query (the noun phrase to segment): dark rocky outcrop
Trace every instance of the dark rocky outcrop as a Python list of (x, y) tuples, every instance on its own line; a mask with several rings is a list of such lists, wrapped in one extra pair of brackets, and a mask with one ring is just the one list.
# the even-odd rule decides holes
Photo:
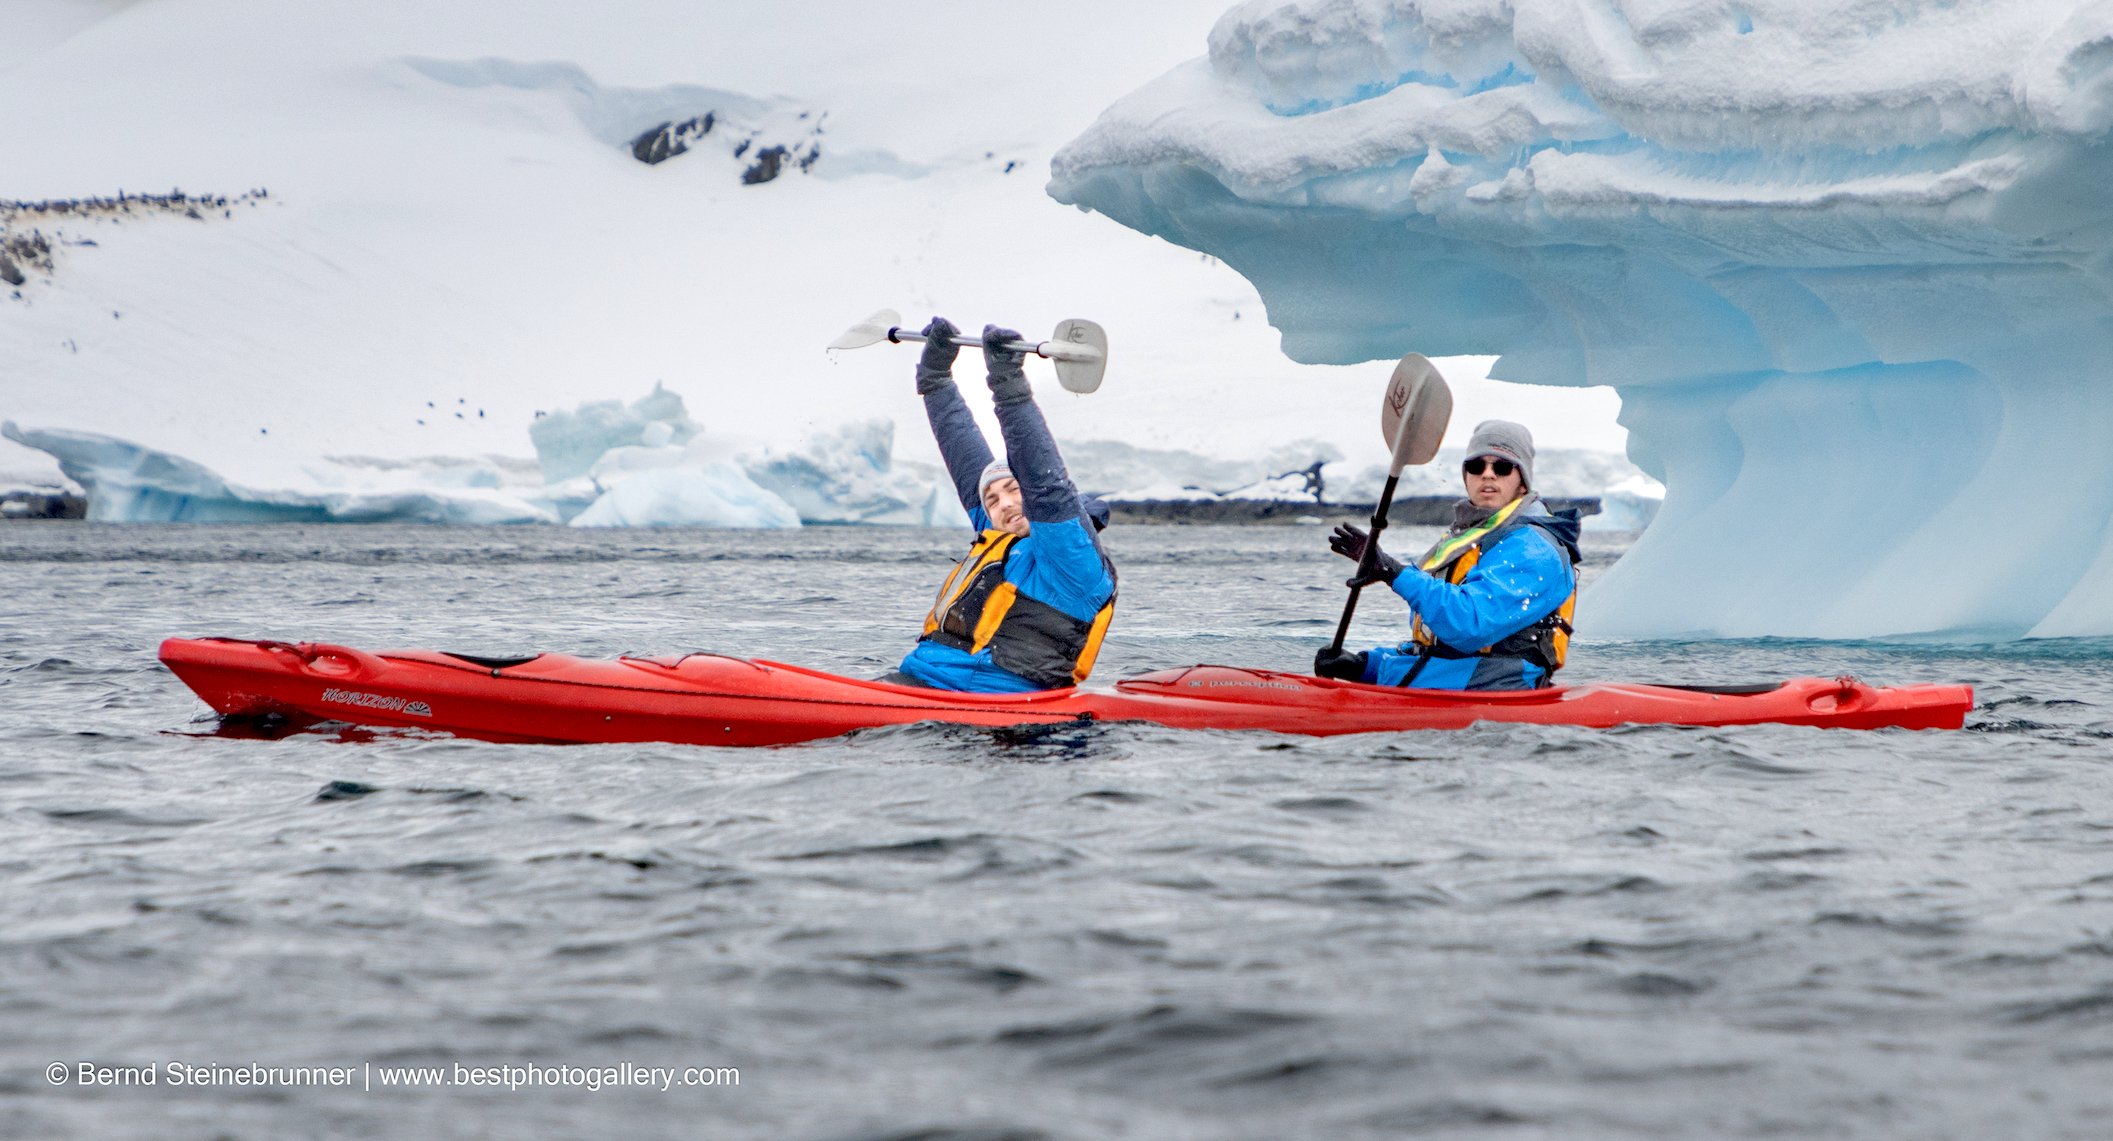
[(741, 182), (745, 185), (755, 185), (768, 182), (778, 177), (788, 152), (785, 146), (769, 146), (757, 152), (753, 164), (742, 173)]
[(821, 140), (827, 117), (825, 112), (802, 112), (790, 119), (773, 116), (766, 120), (751, 121), (732, 114), (708, 111), (685, 120), (666, 120), (635, 136), (629, 144), (633, 157), (643, 164), (656, 165), (692, 151), (700, 140), (714, 133), (727, 140), (727, 154), (742, 164), (739, 176), (740, 184), (752, 186), (772, 182), (788, 171), (808, 172), (822, 156)]
[(56, 270), (55, 250), (68, 246), (95, 247), (95, 240), (69, 236), (62, 224), (70, 222), (120, 221), (138, 216), (173, 215), (203, 221), (215, 210), (223, 217), (231, 217), (235, 206), (255, 206), (269, 194), (260, 188), (237, 195), (189, 195), (177, 188), (165, 194), (132, 194), (121, 190), (116, 197), (21, 201), (0, 199), (0, 280), (15, 286), (25, 285), (31, 275), (50, 277)]
[(45, 519), (69, 519), (76, 520), (85, 518), (87, 503), (83, 497), (64, 492), (30, 490), (0, 492), (0, 520)]
[(655, 165), (688, 151), (690, 142), (707, 136), (716, 124), (716, 113), (708, 112), (681, 122), (666, 121), (640, 135), (632, 142), (632, 152), (639, 161), (648, 165)]
[(8, 224), (4, 214), (0, 212), (0, 280), (10, 285), (20, 286), (26, 283), (28, 272), (35, 271), (48, 274), (52, 267), (52, 249), (50, 240), (38, 230), (32, 229), (25, 231), (15, 229)]

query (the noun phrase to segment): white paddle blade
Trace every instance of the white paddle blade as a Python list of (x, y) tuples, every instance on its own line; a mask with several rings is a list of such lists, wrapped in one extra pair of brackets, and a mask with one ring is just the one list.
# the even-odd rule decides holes
[(1426, 357), (1410, 352), (1397, 363), (1387, 388), (1382, 413), (1382, 428), (1392, 456), (1391, 472), (1397, 475), (1404, 466), (1429, 463), (1439, 449), (1452, 412), (1452, 394), (1442, 376)]
[(1083, 394), (1094, 392), (1101, 384), (1106, 368), (1108, 343), (1104, 330), (1097, 323), (1082, 319), (1066, 319), (1056, 326), (1050, 341), (1041, 346), (1040, 353), (1052, 359), (1060, 383), (1067, 391)]
[(900, 315), (892, 310), (883, 309), (843, 333), (827, 347), (832, 350), (855, 349), (875, 344), (887, 339), (890, 329), (899, 327), (901, 323)]

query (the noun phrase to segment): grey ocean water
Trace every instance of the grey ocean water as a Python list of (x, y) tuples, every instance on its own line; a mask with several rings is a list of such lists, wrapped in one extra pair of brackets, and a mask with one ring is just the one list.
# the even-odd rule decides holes
[[(1964, 733), (1515, 727), (1317, 740), (1106, 725), (1036, 735), (914, 726), (791, 748), (532, 747), (326, 731), (271, 741), (223, 737), (153, 653), (163, 636), (223, 634), (502, 654), (551, 648), (593, 656), (706, 648), (876, 674), (899, 657), (960, 537), (921, 531), (815, 529), (793, 534), (19, 524), (0, 527), (0, 1136), (37, 1138), (581, 1136), (854, 1139), (1525, 1137), (2105, 1137), (2113, 1114), (2113, 642), (2041, 642), (1972, 647), (1760, 642), (1581, 645), (1572, 677), (1721, 682), (1804, 673), (1973, 683), (1980, 703)], [(1201, 661), (1301, 667), (1333, 628), (1343, 570), (1312, 527), (1111, 530), (1125, 595), (1101, 676)], [(407, 1065), (482, 1076), (501, 1066), (697, 1069), (712, 1085), (382, 1087), (374, 1072)], [(172, 1065), (347, 1067), (352, 1086), (175, 1086)], [(80, 1085), (79, 1062), (152, 1072), (157, 1085)], [(1384, 596), (1363, 607), (1362, 641), (1400, 636)], [(1623, 549), (1605, 540), (1590, 552), (1595, 573)]]

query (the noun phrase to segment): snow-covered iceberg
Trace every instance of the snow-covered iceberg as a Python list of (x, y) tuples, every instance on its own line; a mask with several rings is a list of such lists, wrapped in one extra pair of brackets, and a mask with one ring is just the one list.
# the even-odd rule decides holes
[(689, 418), (681, 396), (656, 383), (652, 393), (628, 405), (615, 400), (589, 402), (574, 409), (538, 414), (528, 430), (546, 484), (558, 484), (587, 475), (614, 450), (630, 446), (660, 447), (686, 443), (698, 435), (698, 427)]
[(892, 421), (868, 419), (819, 430), (797, 445), (738, 452), (729, 438), (714, 437), (689, 417), (681, 396), (659, 386), (634, 402), (600, 401), (539, 415), (529, 428), (537, 459), (429, 457), (415, 460), (344, 456), (314, 458), (263, 482), (232, 479), (196, 459), (95, 432), (0, 424), (0, 438), (43, 453), (85, 493), (89, 519), (112, 522), (410, 522), (492, 524), (565, 522), (580, 527), (649, 526), (796, 528), (805, 523), (966, 527), (968, 520), (943, 473), (933, 466), (894, 460)]
[(769, 449), (740, 457), (747, 476), (793, 505), (802, 520), (810, 523), (877, 524), (967, 528), (969, 521), (948, 478), (935, 466), (899, 462), (892, 456), (895, 426), (892, 420), (870, 418), (813, 434), (797, 448)]
[(781, 498), (757, 486), (738, 468), (722, 460), (699, 465), (672, 465), (635, 472), (608, 489), (568, 522), (575, 527), (687, 526), (786, 529), (801, 526), (799, 514)]
[(391, 461), (356, 458), (318, 458), (276, 485), (253, 485), (231, 481), (196, 460), (110, 436), (84, 431), (19, 427), (11, 421), (0, 423), (0, 436), (54, 456), (65, 476), (86, 490), (89, 519), (108, 522), (410, 522), (468, 524), (555, 523), (559, 517), (550, 507), (505, 488), (500, 461), (448, 458), (419, 461)]
[(1621, 394), (1631, 458), (1668, 488), (1657, 522), (1586, 600), (1596, 633), (1867, 636), (1950, 630), (2043, 635), (2113, 634), (2113, 388), (2103, 378), (2113, 331), (2113, 3), (2054, 0), (1249, 0), (1217, 23), (1208, 53), (1125, 98), (1055, 158), (1051, 195), (1224, 260), (1257, 285), (1289, 356), (1308, 362), (1357, 362), (1402, 354), (1503, 354), (1492, 375), (1548, 385), (1612, 384)]

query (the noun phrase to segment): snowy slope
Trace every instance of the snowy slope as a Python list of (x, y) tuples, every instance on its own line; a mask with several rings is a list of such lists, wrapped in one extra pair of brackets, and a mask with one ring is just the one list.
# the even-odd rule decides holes
[[(1378, 459), (1372, 411), (1386, 369), (1298, 366), (1284, 359), (1251, 286), (1215, 261), (1052, 202), (1042, 192), (1050, 155), (1127, 88), (1203, 50), (1221, 0), (1139, 6), (1092, 0), (1062, 8), (949, 2), (913, 5), (452, 0), (293, 5), (265, 0), (11, 0), (0, 62), (0, 197), (18, 202), (166, 192), (255, 197), (220, 212), (123, 212), (94, 219), (14, 216), (59, 239), (51, 271), (0, 297), (0, 420), (108, 434), (204, 462), (236, 483), (287, 485), (314, 455), (526, 457), (534, 414), (601, 399), (634, 400), (662, 381), (728, 446), (782, 446), (876, 416), (896, 419), (899, 456), (932, 458), (908, 384), (909, 351), (878, 347), (832, 360), (819, 346), (878, 306), (1043, 332), (1067, 315), (1100, 319), (1115, 342), (1107, 385), (1089, 398), (1047, 389), (1044, 402), (1060, 435), (1236, 456), (1305, 436), (1337, 441), (1352, 462)], [(1607, 395), (1477, 384), (1481, 360), (1448, 364), (1461, 391), (1461, 424), (1503, 412), (1535, 420), (1547, 445), (1620, 448)], [(656, 124), (712, 110), (719, 132), (656, 166), (637, 161), (627, 141)], [(810, 171), (743, 186), (754, 152), (773, 142), (821, 147)], [(3, 444), (0, 473), (38, 465)], [(761, 141), (740, 159), (729, 148), (750, 131)]]

